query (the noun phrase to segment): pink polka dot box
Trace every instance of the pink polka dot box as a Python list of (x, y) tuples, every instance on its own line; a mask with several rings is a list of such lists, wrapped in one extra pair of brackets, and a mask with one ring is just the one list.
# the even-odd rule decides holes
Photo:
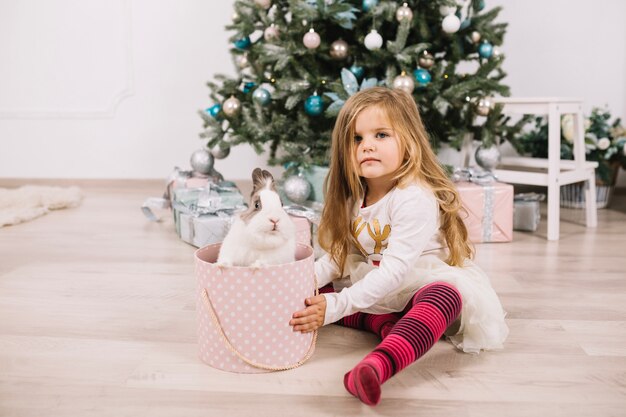
[(294, 312), (304, 308), (304, 299), (315, 294), (316, 286), (314, 276), (314, 256), (311, 246), (299, 243), (296, 247), (296, 261), (286, 264), (258, 268), (240, 267), (220, 267), (215, 264), (219, 251), (220, 244), (209, 245), (197, 250), (195, 256), (197, 283), (197, 331), (200, 359), (212, 367), (226, 371), (240, 373), (257, 373), (291, 369), (303, 364), (313, 354), (317, 333), (307, 333), (293, 332), (289, 322)]

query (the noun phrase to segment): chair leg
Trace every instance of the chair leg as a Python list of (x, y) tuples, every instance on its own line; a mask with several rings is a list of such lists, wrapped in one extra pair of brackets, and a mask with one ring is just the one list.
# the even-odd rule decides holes
[(593, 228), (597, 227), (597, 208), (595, 174), (595, 170), (591, 170), (588, 178), (585, 182), (585, 200), (586, 204), (585, 208), (586, 214), (586, 226), (589, 228)]
[(547, 240), (559, 240), (560, 205), (560, 186), (556, 183), (548, 185), (548, 194), (547, 203), (548, 207), (547, 220)]

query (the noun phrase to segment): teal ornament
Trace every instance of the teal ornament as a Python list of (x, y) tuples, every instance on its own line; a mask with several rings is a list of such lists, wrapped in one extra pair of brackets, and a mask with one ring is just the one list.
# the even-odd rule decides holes
[(271, 97), (270, 92), (263, 88), (258, 88), (254, 91), (253, 95), (253, 99), (254, 101), (262, 106), (266, 106), (267, 105), (271, 102)]
[(463, 20), (460, 27), (460, 30), (463, 30), (467, 28), (471, 25), (471, 18), (466, 18), (468, 19)]
[(363, 78), (364, 74), (364, 68), (360, 66), (354, 65), (352, 65), (349, 69), (349, 70), (359, 81)]
[(480, 0), (479, 3), (478, 7), (478, 11), (480, 11), (484, 9), (486, 5), (485, 6), (485, 2), (484, 0)]
[(419, 68), (415, 70), (414, 69), (413, 73), (415, 80), (418, 82), (419, 86), (425, 86), (430, 83), (432, 78), (430, 73), (425, 69), (421, 68)]
[(483, 58), (487, 59), (491, 57), (493, 53), (493, 47), (490, 43), (486, 42), (484, 42), (479, 46), (478, 51), (479, 55)]
[(362, 3), (362, 7), (363, 11), (367, 12), (371, 10), (378, 5), (379, 1), (380, 0), (363, 0)]
[(221, 106), (220, 104), (216, 104), (206, 109), (206, 112), (211, 116), (216, 119), (218, 119), (218, 116), (221, 110)]
[(238, 49), (242, 49), (240, 50), (246, 49), (251, 45), (251, 41), (249, 37), (247, 35), (246, 37), (239, 39), (234, 42), (234, 46)]
[(243, 87), (243, 92), (247, 94), (248, 93), (256, 86), (256, 83), (252, 82), (246, 82)]
[(320, 115), (323, 111), (323, 101), (321, 96), (313, 95), (308, 97), (305, 101), (304, 105), (305, 111), (308, 115), (312, 116), (316, 116)]

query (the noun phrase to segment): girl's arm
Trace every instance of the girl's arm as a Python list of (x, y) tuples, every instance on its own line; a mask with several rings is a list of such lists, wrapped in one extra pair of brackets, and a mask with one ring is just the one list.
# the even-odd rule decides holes
[(340, 277), (341, 272), (336, 264), (332, 261), (330, 256), (326, 253), (316, 261), (314, 265), (318, 289), (328, 284), (335, 279)]
[(387, 247), (383, 254), (379, 267), (372, 270), (362, 279), (339, 293), (324, 294), (326, 301), (324, 324), (332, 323), (344, 317), (372, 306), (396, 290), (402, 285), (409, 270), (421, 254), (433, 235), (438, 230), (438, 205), (433, 194), (419, 187), (412, 186), (405, 189), (397, 189), (389, 204), (390, 210), (391, 231)]

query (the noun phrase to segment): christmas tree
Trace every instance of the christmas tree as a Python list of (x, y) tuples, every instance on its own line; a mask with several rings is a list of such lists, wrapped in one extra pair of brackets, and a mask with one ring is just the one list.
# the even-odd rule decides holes
[(226, 27), (233, 32), (231, 53), (238, 73), (233, 77), (220, 75), (208, 83), (213, 104), (201, 113), (205, 128), (201, 134), (215, 157), (226, 157), (231, 146), (248, 142), (259, 154), (269, 145), (269, 165), (284, 164), (306, 167), (311, 164), (324, 165), (328, 162), (331, 133), (337, 113), (346, 99), (360, 89), (375, 85), (404, 89), (412, 94), (418, 104), (435, 149), (442, 141), (458, 148), (465, 134), (472, 131), (475, 139), (492, 142), (495, 135), (507, 136), (506, 119), (490, 101), (491, 96), (509, 94), (509, 89), (501, 81), (505, 75), (501, 67), (504, 58), (498, 47), (502, 44), (506, 23), (495, 23), (500, 8), (486, 10), (484, 0), (415, 0), (403, 2), (371, 0), (236, 0), (232, 24)]

